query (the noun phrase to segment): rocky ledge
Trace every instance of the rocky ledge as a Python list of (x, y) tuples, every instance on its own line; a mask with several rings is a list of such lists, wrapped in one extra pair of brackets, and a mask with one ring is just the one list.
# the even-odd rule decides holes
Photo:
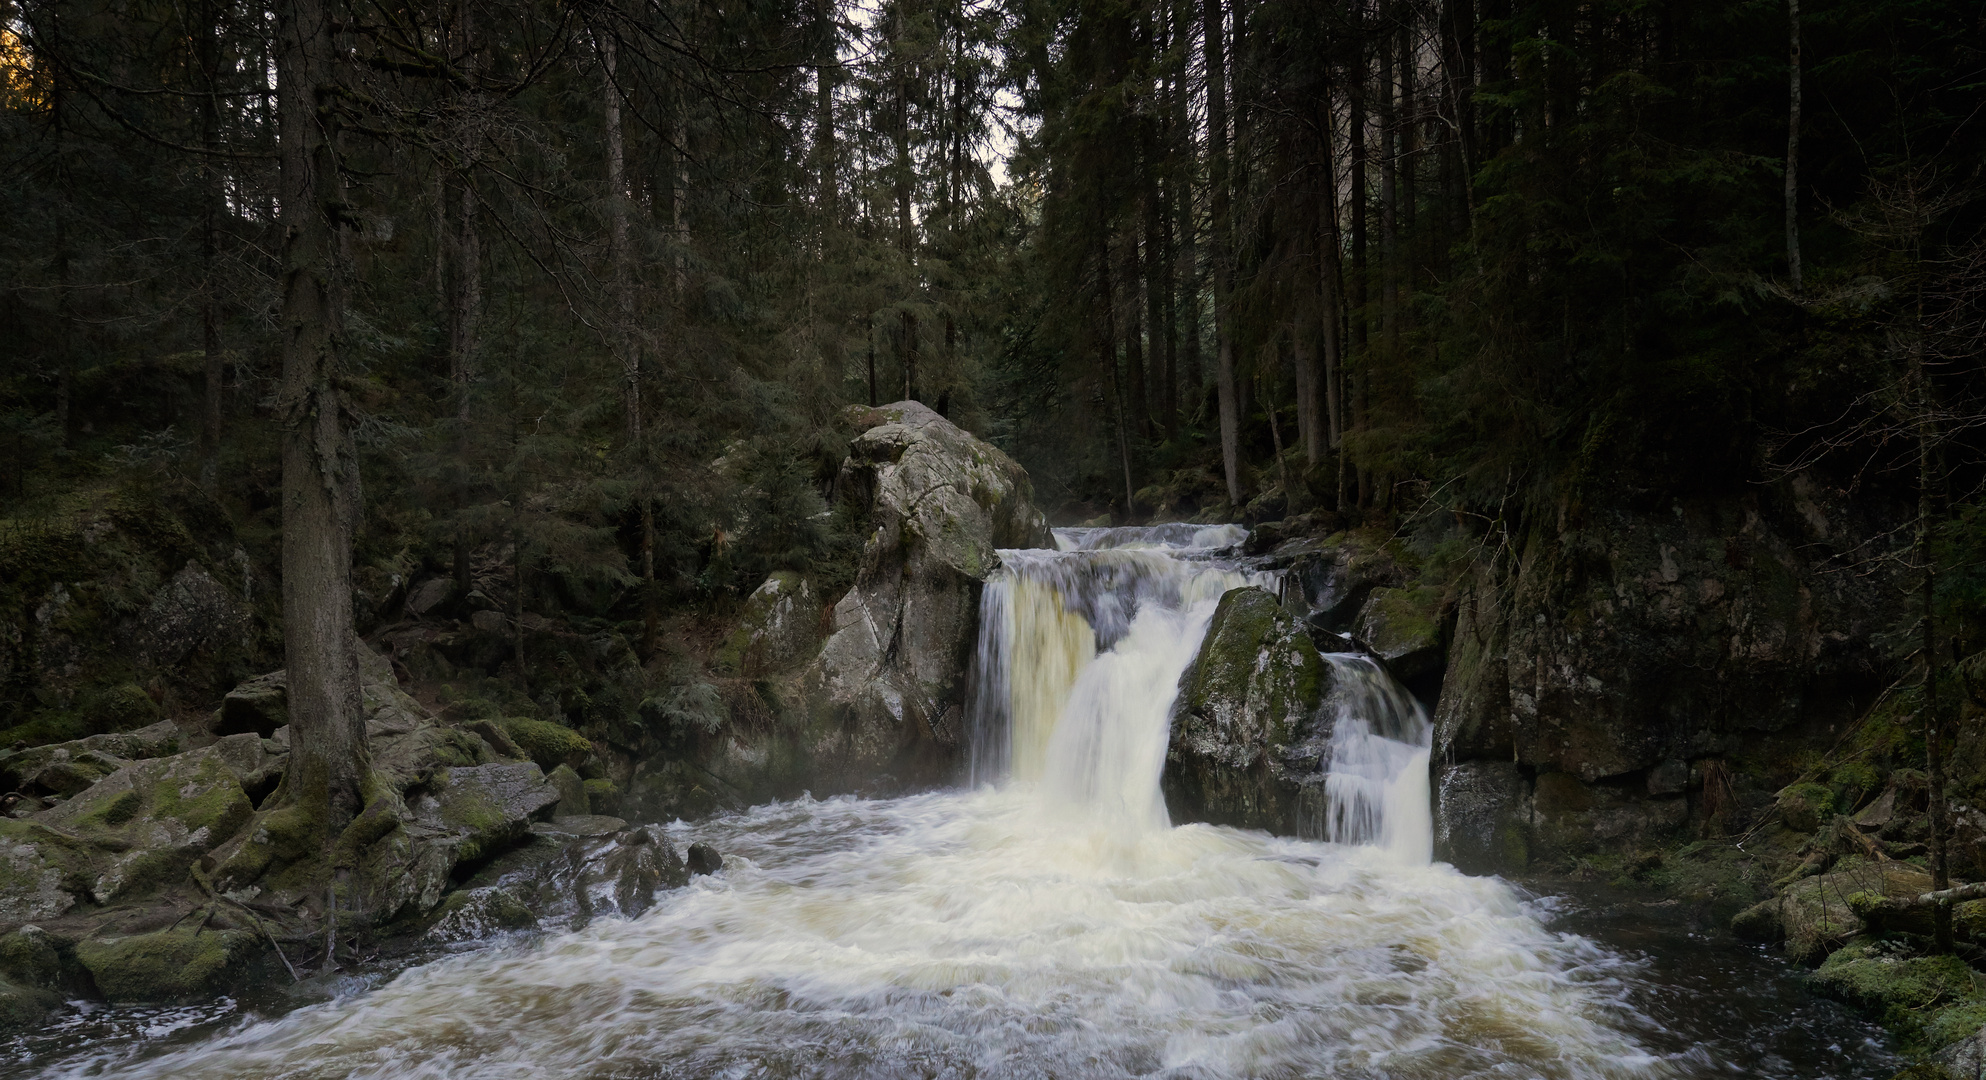
[(351, 824), (326, 844), (307, 810), (280, 797), (290, 749), (281, 671), (242, 684), (205, 725), (191, 730), (167, 720), (140, 730), (0, 753), (0, 780), (11, 790), (0, 826), (0, 1025), (30, 1025), (65, 997), (86, 996), (117, 1002), (181, 1002), (207, 997), (259, 979), (281, 982), (370, 953), (603, 913), (639, 914), (665, 889), (722, 865), (715, 852), (694, 850), (688, 863), (658, 827), (630, 828), (618, 818), (589, 814), (587, 786), (574, 767), (588, 768), (591, 745), (568, 729), (525, 721), (441, 721), (400, 689), (388, 664), (360, 646), (372, 770), (371, 800)]

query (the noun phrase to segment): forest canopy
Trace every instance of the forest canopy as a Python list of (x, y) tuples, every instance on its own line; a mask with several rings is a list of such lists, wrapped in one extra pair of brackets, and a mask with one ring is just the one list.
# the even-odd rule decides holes
[(742, 595), (776, 569), (844, 576), (858, 539), (832, 505), (847, 405), (917, 399), (1017, 456), (1057, 521), (1271, 520), (1311, 510), (1390, 521), (1441, 513), (1507, 531), (1523, 520), (1576, 521), (1584, 504), (1719, 491), (1813, 465), (1872, 486), (1925, 487), (1956, 551), (1974, 519), (1981, 310), (1982, 22), (1971, 6), (1937, 3), (1440, 0), (836, 0), (448, 3), (59, 0), (0, 4), (0, 201), (0, 329), (11, 358), (0, 378), (0, 512), (16, 523), (55, 513), (80, 491), (133, 482), (178, 484), (213, 497), (257, 557), (276, 562), (285, 469), (337, 478), (320, 523), (349, 533), (359, 607), (420, 565), (452, 574), (462, 593), (493, 567), (512, 577), (511, 625), (539, 606), (635, 627), (649, 655), (667, 613)]

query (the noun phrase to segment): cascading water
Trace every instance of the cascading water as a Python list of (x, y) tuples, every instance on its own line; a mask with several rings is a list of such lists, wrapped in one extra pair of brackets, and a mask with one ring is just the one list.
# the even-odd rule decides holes
[[(75, 1013), (47, 1038), (59, 1053), (17, 1041), (16, 1062), (46, 1075), (263, 1078), (1034, 1077), (1598, 1077), (1887, 1075), (1895, 1063), (1878, 1052), (1859, 1055), (1772, 1012), (1720, 1042), (1724, 1013), (1678, 1031), (1668, 987), (1651, 982), (1650, 966), (1546, 926), (1546, 910), (1496, 879), (1469, 878), (1429, 861), (1427, 717), (1371, 660), (1334, 655), (1329, 762), (1317, 785), (1317, 842), (1194, 824), (1170, 828), (1158, 793), (1173, 697), (1223, 591), (1275, 581), (1232, 557), (1240, 529), (1167, 526), (1142, 530), (1061, 530), (1056, 551), (1002, 552), (1007, 569), (987, 587), (976, 671), (973, 788), (890, 800), (799, 799), (668, 831), (724, 850), (726, 870), (664, 897), (639, 919), (602, 918), (575, 932), (557, 924), (396, 974), (349, 980), (335, 999), (275, 1015), (250, 1015), (231, 1002), (188, 1013)], [(1716, 971), (1713, 990), (1741, 994), (1730, 971)]]

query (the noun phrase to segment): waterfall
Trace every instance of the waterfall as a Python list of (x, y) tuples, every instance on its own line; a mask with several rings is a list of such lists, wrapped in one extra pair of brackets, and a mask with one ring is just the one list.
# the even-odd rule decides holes
[[(971, 775), (975, 785), (1011, 780), (1034, 785), (1041, 799), (1077, 805), (1134, 829), (1163, 829), (1170, 824), (1159, 792), (1171, 717), (1181, 675), (1194, 658), (1222, 593), (1249, 584), (1277, 591), (1280, 574), (1249, 568), (1236, 552), (1246, 533), (1238, 526), (1169, 525), (1055, 530), (1056, 550), (1003, 550), (1003, 571), (985, 586), (974, 674)], [(1320, 708), (1331, 711), (1331, 752), (1319, 788), (1316, 834), (1334, 842), (1380, 846), (1404, 864), (1427, 865), (1432, 855), (1428, 775), (1431, 726), (1419, 704), (1372, 659), (1358, 654), (1327, 654), (1334, 689)]]
[(1324, 818), (1320, 834), (1340, 844), (1377, 844), (1403, 863), (1426, 866), (1432, 859), (1432, 818), (1429, 779), (1433, 728), (1420, 704), (1372, 658), (1359, 654), (1324, 654), (1334, 674), (1333, 690), (1321, 708), (1333, 711), (1332, 741), (1325, 778)]

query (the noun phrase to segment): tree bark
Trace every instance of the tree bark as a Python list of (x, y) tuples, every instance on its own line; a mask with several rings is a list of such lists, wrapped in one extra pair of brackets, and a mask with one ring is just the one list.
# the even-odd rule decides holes
[(1798, 159), (1802, 103), (1802, 68), (1799, 0), (1788, 0), (1790, 46), (1789, 67), (1789, 115), (1786, 160), (1784, 174), (1784, 212), (1789, 284), (1791, 291), (1797, 294), (1802, 290), (1802, 266), (1797, 217), (1798, 195)]
[[(1933, 891), (1950, 888), (1948, 866), (1949, 808), (1946, 799), (1945, 727), (1939, 696), (1939, 656), (1935, 619), (1936, 570), (1932, 522), (1935, 482), (1932, 396), (1924, 354), (1921, 300), (1910, 340), (1911, 379), (1917, 449), (1918, 518), (1915, 533), (1916, 555), (1921, 571), (1921, 648), (1924, 670), (1922, 706), (1931, 826), (1930, 848)], [(1934, 909), (1934, 943), (1940, 952), (1950, 952), (1952, 945), (1952, 914), (1950, 902), (1940, 902)]]
[(835, 20), (835, 0), (815, 0), (814, 13), (816, 24), (816, 133), (815, 144), (819, 206), (824, 225), (831, 227), (839, 221), (838, 187), (836, 173), (837, 152), (834, 113), (834, 89), (839, 71), (839, 64)]
[(328, 0), (285, 0), (277, 5), (282, 250), (282, 382), (280, 396), (283, 486), (282, 582), (287, 680), (292, 756), (284, 786), (287, 800), (326, 814), (327, 840), (361, 808), (368, 758), (352, 615), (351, 548), (359, 490), (358, 463), (341, 388), (345, 290), (340, 231), (350, 222), (337, 155), (336, 49)]
[(1230, 503), (1238, 507), (1243, 501), (1240, 474), (1239, 424), (1240, 414), (1231, 322), (1232, 269), (1230, 251), (1230, 197), (1228, 186), (1225, 32), (1222, 0), (1203, 0), (1204, 50), (1207, 86), (1209, 181), (1212, 210), (1211, 237), (1215, 283), (1214, 293), (1217, 346), (1217, 386), (1221, 448), (1226, 489)]
[(1396, 79), (1395, 35), (1389, 25), (1394, 8), (1389, 2), (1382, 12), (1379, 40), (1379, 99), (1378, 106), (1381, 144), (1379, 206), (1380, 254), (1380, 316), (1382, 343), (1387, 364), (1396, 362), (1398, 352), (1398, 202), (1399, 126), (1395, 107)]
[(218, 6), (208, 0), (200, 5), (196, 58), (203, 93), (198, 105), (201, 145), (206, 154), (201, 161), (201, 243), (202, 283), (200, 299), (204, 386), (201, 456), (199, 474), (201, 486), (210, 493), (217, 490), (221, 435), (224, 367), (219, 338), (216, 277), (218, 266), (217, 232), (220, 197), (220, 172), (213, 157), (218, 148), (218, 120), (215, 96), (218, 92), (218, 37), (220, 33)]

